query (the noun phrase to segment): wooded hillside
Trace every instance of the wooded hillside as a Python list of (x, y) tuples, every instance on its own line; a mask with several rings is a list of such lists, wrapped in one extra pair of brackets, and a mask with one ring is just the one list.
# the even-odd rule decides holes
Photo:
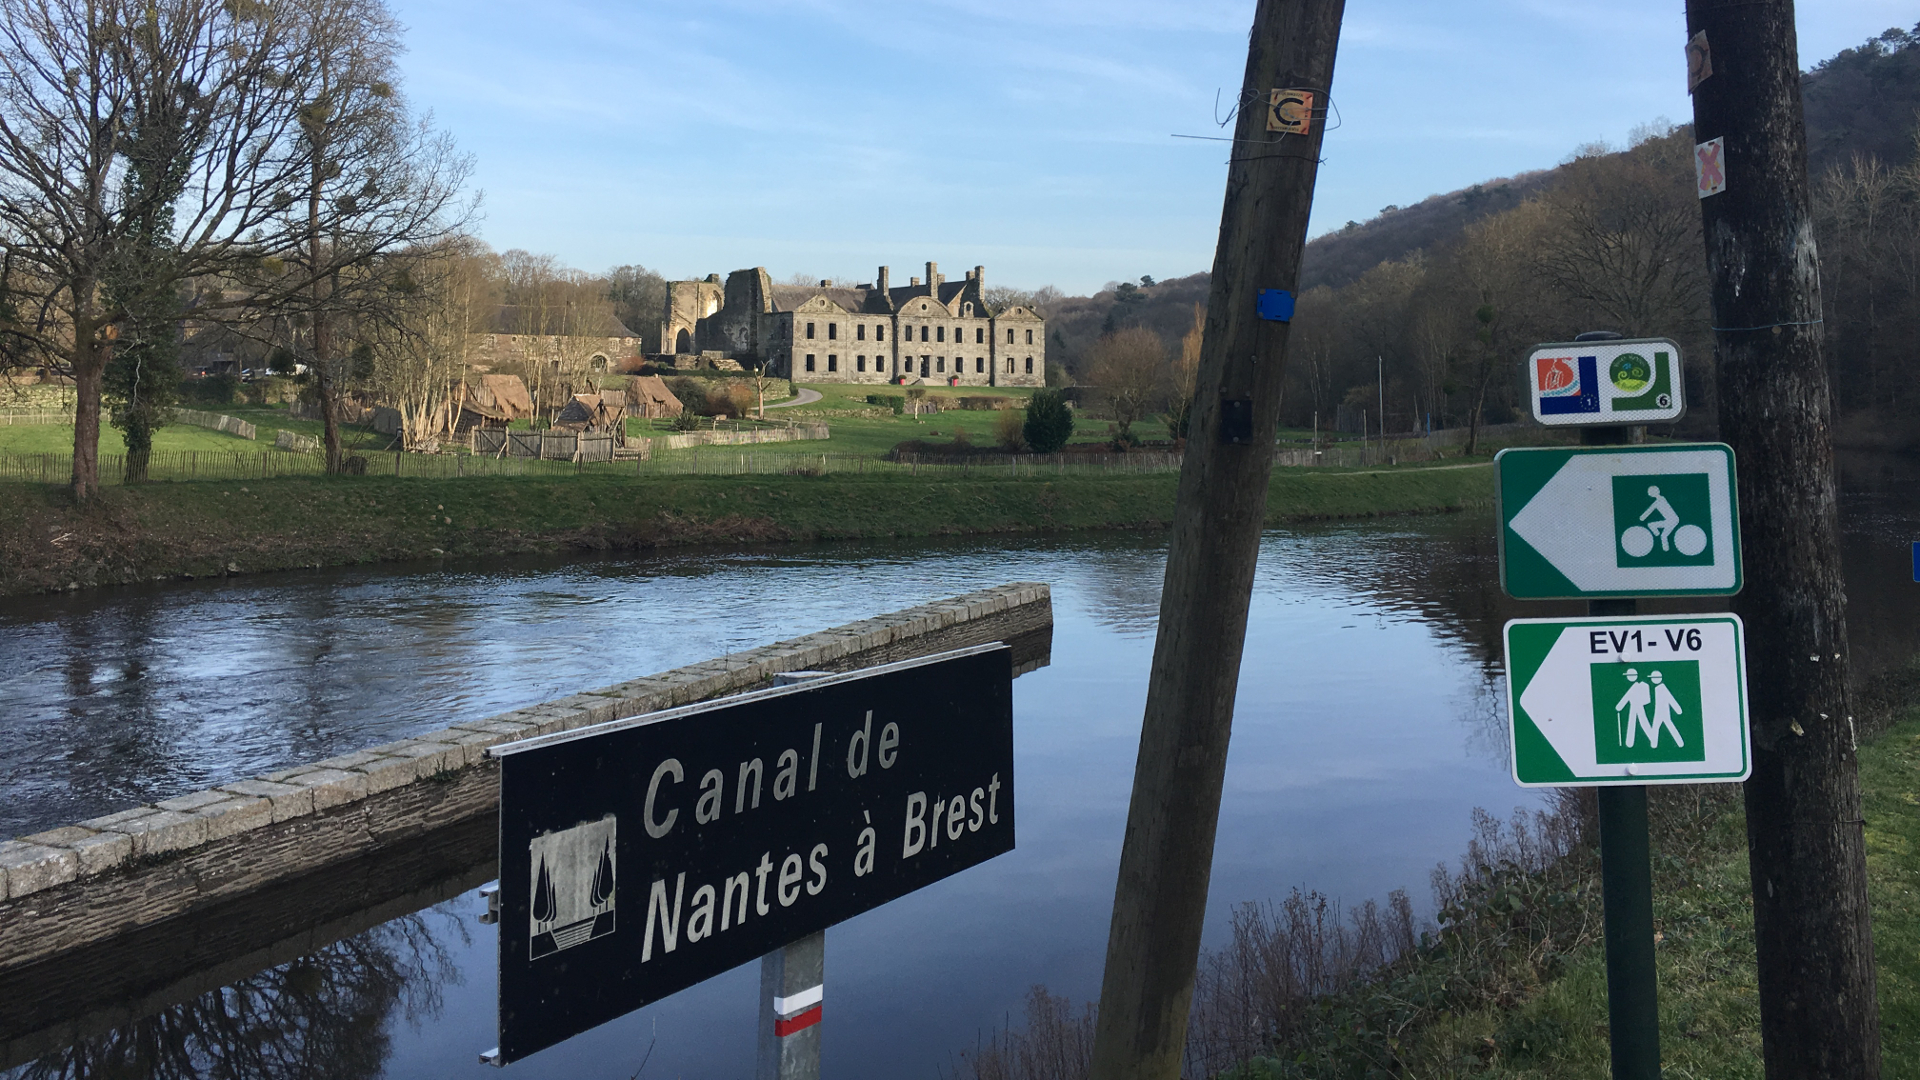
[[(1527, 407), (1520, 362), (1531, 343), (1598, 329), (1675, 338), (1689, 357), (1686, 386), (1692, 409), (1678, 433), (1706, 437), (1714, 432), (1705, 266), (1688, 125), (1640, 128), (1629, 148), (1586, 147), (1558, 166), (1435, 196), (1318, 238), (1307, 249), (1289, 368), (1284, 423), (1358, 430), (1380, 431), (1382, 397), (1388, 433), (1507, 420)], [(1920, 369), (1906, 359), (1920, 330), (1920, 164), (1914, 160), (1920, 113), (1920, 26), (1913, 31), (1894, 30), (1818, 64), (1802, 78), (1825, 290), (1827, 347), (1842, 443), (1920, 446)], [(1204, 273), (1160, 282), (1122, 283), (1088, 297), (1058, 298), (1042, 305), (1050, 319), (1050, 358), (1068, 379), (1088, 382), (1084, 359), (1099, 337), (1135, 325), (1154, 330), (1172, 358), (1206, 295), (1208, 276)]]

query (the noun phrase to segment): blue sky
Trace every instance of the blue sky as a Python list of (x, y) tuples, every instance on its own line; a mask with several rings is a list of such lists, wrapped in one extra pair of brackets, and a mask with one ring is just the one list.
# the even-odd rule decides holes
[[(989, 282), (1087, 292), (1112, 279), (1177, 276), (1210, 267), (1225, 173), (1221, 145), (1169, 137), (1213, 134), (1216, 91), (1228, 100), (1243, 70), (1251, 0), (984, 0), (879, 4), (829, 0), (682, 0), (673, 4), (606, 0), (391, 0), (407, 29), (406, 92), (476, 157), (475, 185), (486, 193), (481, 233), (496, 249), (529, 248), (588, 271), (637, 262), (681, 278), (763, 264), (778, 278), (795, 272), (866, 280), (883, 261), (902, 279), (929, 258), (950, 274), (985, 263)], [(1332, 92), (1342, 124), (1327, 137), (1311, 234), (1482, 180), (1553, 165), (1587, 142), (1623, 143), (1634, 126), (1662, 117), (1686, 121), (1682, 0), (1348, 0)], [(1798, 17), (1803, 67), (1890, 27), (1920, 22), (1920, 0), (1801, 0)]]

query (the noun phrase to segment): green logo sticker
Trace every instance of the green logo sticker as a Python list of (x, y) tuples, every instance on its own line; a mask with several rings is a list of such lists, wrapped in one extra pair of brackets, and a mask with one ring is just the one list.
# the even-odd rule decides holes
[(1626, 394), (1639, 394), (1653, 379), (1653, 368), (1647, 359), (1635, 353), (1623, 353), (1613, 360), (1609, 368), (1609, 378), (1615, 387)]
[(1665, 474), (1618, 475), (1611, 478), (1616, 567), (1713, 565), (1714, 560), (1708, 473), (1679, 473)]
[(1590, 666), (1596, 758), (1601, 764), (1705, 761), (1706, 751), (1703, 729), (1699, 661), (1661, 660), (1641, 663), (1597, 663)]

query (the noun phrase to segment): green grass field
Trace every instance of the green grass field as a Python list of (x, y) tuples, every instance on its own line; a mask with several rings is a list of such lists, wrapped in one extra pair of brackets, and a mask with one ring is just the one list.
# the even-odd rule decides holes
[[(232, 416), (256, 426), (256, 439), (251, 441), (230, 434), (181, 423), (170, 424), (155, 434), (154, 450), (165, 452), (204, 451), (270, 451), (280, 429), (317, 439), (323, 435), (323, 425), (318, 421), (292, 418), (284, 406), (229, 405), (201, 410)], [(66, 425), (0, 425), (0, 454), (71, 454), (73, 447), (73, 427)], [(343, 438), (349, 447), (384, 448), (391, 440), (360, 427), (344, 426)], [(99, 447), (100, 454), (120, 454), (126, 451), (121, 431), (103, 423)]]
[[(1164, 528), (1172, 517), (1176, 474), (962, 475), (959, 470), (805, 475), (640, 476), (615, 468), (576, 475), (450, 479), (304, 476), (252, 481), (190, 481), (106, 487), (94, 505), (77, 509), (64, 489), (53, 484), (0, 483), (0, 500), (18, 511), (0, 518), (0, 594), (221, 572), (231, 563), (248, 572), (430, 557), (829, 539), (1021, 533), (1098, 528)], [(1269, 494), (1270, 521), (1448, 511), (1491, 503), (1491, 470), (1483, 466), (1460, 469), (1288, 470), (1276, 473)], [(47, 536), (79, 536), (79, 542), (50, 546)]]
[[(0, 426), (0, 454), (71, 454), (73, 450), (74, 428), (62, 425)], [(164, 427), (155, 435), (154, 449), (164, 451), (225, 451), (255, 449), (263, 445), (220, 432), (181, 424)], [(125, 452), (124, 438), (118, 429), (103, 425), (98, 451), (103, 454), (120, 454)], [(272, 448), (271, 436), (266, 436), (264, 448)]]

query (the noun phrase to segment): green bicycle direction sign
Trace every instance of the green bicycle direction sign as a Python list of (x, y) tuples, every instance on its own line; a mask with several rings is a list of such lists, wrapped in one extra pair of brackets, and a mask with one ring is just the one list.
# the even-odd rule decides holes
[(1737, 615), (1512, 620), (1505, 627), (1512, 770), (1521, 786), (1583, 786), (1744, 781), (1750, 772), (1743, 626)]
[(1562, 599), (1630, 596), (1727, 595), (1740, 591), (1742, 580), (1733, 452), (1724, 444), (1679, 444), (1675, 445), (1508, 449), (1496, 456), (1496, 495), (1500, 520), (1500, 565), (1503, 588), (1516, 599)]

